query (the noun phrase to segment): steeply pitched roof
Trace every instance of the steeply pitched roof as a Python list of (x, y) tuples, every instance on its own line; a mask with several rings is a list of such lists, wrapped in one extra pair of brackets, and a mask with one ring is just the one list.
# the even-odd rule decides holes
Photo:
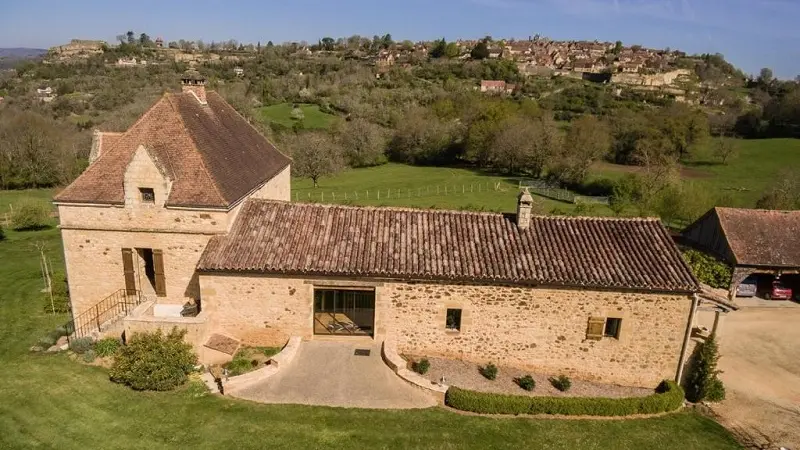
[(302, 204), (250, 199), (246, 202), (229, 234), (212, 238), (198, 264), (200, 271), (255, 272), (278, 274), (342, 276), (529, 284), (561, 285), (680, 292), (699, 291), (697, 282), (666, 231), (657, 219), (632, 219), (533, 217), (529, 229), (522, 230), (515, 224), (513, 215), (467, 212)]
[(58, 202), (124, 204), (123, 180), (125, 172), (134, 152), (140, 145), (145, 147), (173, 181), (172, 189), (167, 200), (167, 206), (228, 207), (290, 165), (290, 159), (279, 151), (215, 92), (209, 91), (206, 95), (207, 105), (200, 104), (192, 93), (178, 93), (166, 94), (154, 105), (129, 129), (111, 145), (104, 143), (100, 157), (80, 176), (54, 199)]
[[(733, 255), (734, 263), (738, 265), (776, 267), (800, 267), (800, 211), (784, 211), (717, 207), (690, 226), (682, 233), (686, 236), (693, 236), (692, 230), (716, 216), (723, 237)], [(703, 240), (702, 236), (698, 235), (693, 240)]]

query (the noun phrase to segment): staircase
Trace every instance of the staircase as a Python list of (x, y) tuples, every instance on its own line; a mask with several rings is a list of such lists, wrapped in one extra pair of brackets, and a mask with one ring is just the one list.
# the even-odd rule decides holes
[(68, 339), (75, 339), (99, 334), (109, 329), (115, 325), (146, 299), (139, 290), (120, 289), (110, 295), (72, 319), (67, 324)]

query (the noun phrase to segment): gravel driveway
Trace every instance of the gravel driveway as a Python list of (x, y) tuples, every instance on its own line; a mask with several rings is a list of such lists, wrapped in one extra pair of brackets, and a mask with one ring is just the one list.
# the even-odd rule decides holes
[(782, 446), (793, 449), (800, 449), (800, 308), (773, 308), (744, 308), (727, 316), (720, 331), (720, 363), (721, 377), (727, 387), (727, 397), (725, 401), (712, 407), (723, 424), (745, 440), (764, 448), (778, 448)]

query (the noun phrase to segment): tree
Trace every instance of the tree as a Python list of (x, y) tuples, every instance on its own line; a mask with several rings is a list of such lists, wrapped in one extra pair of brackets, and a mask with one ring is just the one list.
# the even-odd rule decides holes
[(432, 114), (429, 110), (422, 108), (413, 108), (408, 111), (402, 119), (389, 144), (388, 153), (389, 158), (394, 161), (413, 164), (442, 164), (455, 162), (459, 148), (453, 144), (459, 140), (459, 132), (458, 125), (453, 120), (442, 120)]
[(800, 210), (800, 176), (795, 173), (785, 172), (767, 190), (757, 202), (756, 207), (763, 209), (786, 210)]
[(736, 156), (737, 152), (737, 147), (733, 139), (726, 138), (723, 134), (715, 140), (714, 145), (713, 152), (714, 156), (719, 158), (724, 166), (728, 161)]
[(126, 33), (127, 43), (130, 45), (134, 45), (136, 42), (136, 38), (134, 32), (131, 30), (130, 30)]
[(487, 45), (485, 41), (481, 40), (472, 49), (470, 54), (472, 59), (477, 60), (481, 60), (485, 59), (489, 57), (489, 50)]
[(618, 41), (620, 40), (616, 41), (615, 45), (612, 51), (615, 54), (619, 54), (623, 48), (623, 45), (622, 41)]
[(150, 37), (145, 33), (141, 33), (139, 39), (139, 45), (143, 47), (150, 47), (153, 43)]
[(342, 169), (344, 165), (341, 147), (326, 133), (321, 131), (314, 131), (292, 134), (285, 138), (285, 146), (290, 152), (293, 159), (293, 170), (298, 176), (311, 178), (314, 188), (318, 187), (318, 182), (321, 177), (333, 174)]
[(689, 376), (687, 393), (687, 397), (690, 401), (699, 402), (704, 400), (714, 402), (723, 400), (725, 397), (725, 391), (723, 383), (718, 376), (721, 371), (717, 370), (719, 355), (718, 347), (716, 343), (716, 338), (713, 334), (698, 346), (692, 359), (692, 371)]
[(385, 131), (379, 126), (371, 123), (364, 119), (357, 118), (353, 120), (346, 122), (339, 139), (344, 150), (344, 154), (347, 159), (348, 163), (351, 167), (360, 167), (373, 166), (385, 163), (386, 159), (385, 152), (388, 141)]
[(534, 177), (539, 177), (543, 171), (546, 163), (551, 156), (556, 153), (558, 133), (552, 121), (545, 119), (533, 120), (515, 117), (508, 120), (501, 125), (501, 130), (496, 136), (490, 150), (493, 164), (498, 167), (504, 167), (510, 174), (520, 170), (524, 170)]
[(335, 42), (333, 38), (329, 37), (323, 37), (321, 41), (321, 46), (323, 50), (328, 51), (333, 51), (335, 47)]
[(387, 33), (381, 39), (381, 48), (386, 49), (390, 48), (394, 43), (391, 34)]
[(451, 42), (446, 45), (445, 50), (445, 56), (448, 58), (455, 58), (459, 56), (460, 54), (460, 50), (458, 46), (455, 42)]
[(574, 185), (582, 183), (585, 179), (592, 164), (607, 155), (610, 148), (610, 135), (606, 124), (593, 116), (585, 115), (573, 122), (566, 136), (563, 148), (555, 164), (551, 169), (553, 175), (563, 183)]
[(773, 80), (773, 71), (769, 68), (762, 68), (759, 75), (758, 80), (757, 78), (758, 83), (765, 86), (771, 84)]
[(170, 41), (168, 44), (168, 48), (173, 49), (179, 49), (180, 47), (178, 43), (174, 41)]
[(443, 37), (442, 39), (434, 41), (433, 45), (430, 51), (429, 50), (429, 55), (433, 58), (441, 58), (446, 56), (446, 51), (447, 43)]

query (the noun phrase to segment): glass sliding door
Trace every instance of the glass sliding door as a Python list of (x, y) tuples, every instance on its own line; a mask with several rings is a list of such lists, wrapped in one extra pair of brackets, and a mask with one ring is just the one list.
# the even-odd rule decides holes
[(314, 293), (314, 334), (371, 336), (373, 334), (375, 303), (375, 290), (362, 290), (327, 288), (315, 288)]

